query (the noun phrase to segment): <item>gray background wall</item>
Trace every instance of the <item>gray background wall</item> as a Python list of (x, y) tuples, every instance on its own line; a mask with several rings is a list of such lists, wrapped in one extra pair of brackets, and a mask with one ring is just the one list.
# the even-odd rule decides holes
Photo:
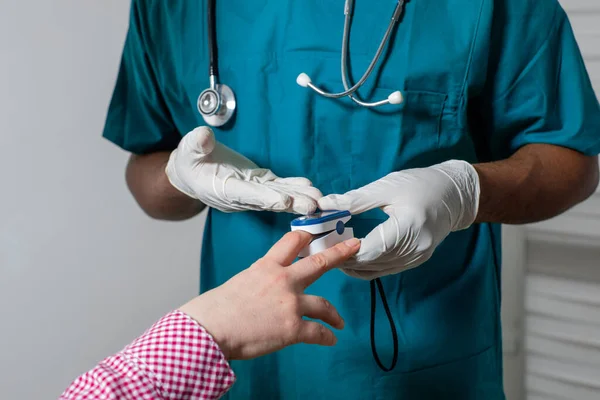
[(30, 400), (56, 398), (72, 379), (143, 332), (155, 319), (194, 296), (198, 286), (198, 259), (202, 228), (202, 219), (177, 224), (152, 221), (141, 212), (127, 191), (124, 180), (125, 153), (101, 138), (101, 130), (116, 75), (128, 20), (129, 0), (84, 1), (76, 0), (33, 1), (21, 0), (0, 0), (0, 190), (0, 398)]

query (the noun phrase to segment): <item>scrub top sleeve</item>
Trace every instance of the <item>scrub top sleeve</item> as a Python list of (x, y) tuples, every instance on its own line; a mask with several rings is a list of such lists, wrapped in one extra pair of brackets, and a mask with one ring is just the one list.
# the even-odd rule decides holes
[(540, 7), (531, 9), (529, 14), (516, 17), (509, 15), (504, 16), (502, 38), (494, 44), (499, 47), (498, 56), (490, 60), (490, 68), (495, 71), (489, 79), (486, 119), (488, 126), (490, 150), (494, 159), (505, 159), (524, 145), (535, 143), (551, 144), (569, 148), (588, 155), (597, 155), (600, 151), (600, 107), (570, 23), (564, 10), (556, 2), (556, 7)]
[(131, 5), (130, 20), (115, 88), (109, 107), (103, 133), (103, 137), (124, 149), (135, 154), (145, 154), (160, 151), (169, 151), (176, 147), (181, 137), (174, 125), (161, 92), (152, 60), (151, 48), (147, 46), (149, 29), (154, 29), (145, 16), (145, 2), (133, 0)]

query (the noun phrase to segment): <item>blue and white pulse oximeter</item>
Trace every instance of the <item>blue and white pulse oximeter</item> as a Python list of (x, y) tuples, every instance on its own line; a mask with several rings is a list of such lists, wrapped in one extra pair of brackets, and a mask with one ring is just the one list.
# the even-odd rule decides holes
[(344, 225), (351, 219), (351, 215), (349, 211), (321, 211), (310, 215), (304, 216), (294, 219), (291, 223), (291, 231), (300, 230), (305, 231), (315, 236), (310, 244), (300, 252), (299, 257), (303, 258), (322, 251), (344, 241), (354, 237), (353, 229)]

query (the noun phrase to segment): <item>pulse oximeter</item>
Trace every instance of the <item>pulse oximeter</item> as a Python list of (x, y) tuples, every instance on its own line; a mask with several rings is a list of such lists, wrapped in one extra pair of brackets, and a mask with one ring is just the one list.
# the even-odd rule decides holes
[(299, 253), (299, 257), (303, 258), (320, 252), (354, 237), (353, 229), (344, 225), (351, 219), (351, 215), (349, 211), (321, 211), (313, 214), (304, 216), (294, 219), (291, 223), (291, 231), (299, 230), (306, 231), (314, 236), (310, 244)]

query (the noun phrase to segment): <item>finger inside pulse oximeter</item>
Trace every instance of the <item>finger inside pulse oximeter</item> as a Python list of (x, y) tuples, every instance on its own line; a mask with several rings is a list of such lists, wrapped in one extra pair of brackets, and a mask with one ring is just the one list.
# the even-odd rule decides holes
[(353, 229), (344, 225), (351, 219), (351, 215), (349, 211), (321, 211), (316, 213), (294, 219), (291, 223), (291, 231), (300, 230), (310, 233), (314, 236), (310, 244), (300, 252), (299, 257), (305, 257), (322, 251), (344, 241), (354, 237)]

